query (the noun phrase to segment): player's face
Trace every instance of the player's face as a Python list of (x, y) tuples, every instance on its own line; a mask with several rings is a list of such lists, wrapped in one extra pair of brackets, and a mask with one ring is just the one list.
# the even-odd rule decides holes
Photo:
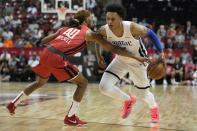
[(122, 18), (115, 12), (107, 12), (106, 17), (106, 21), (110, 29), (112, 30), (120, 27), (122, 20)]
[(91, 28), (93, 25), (93, 19), (91, 14), (86, 20), (86, 23), (89, 28)]

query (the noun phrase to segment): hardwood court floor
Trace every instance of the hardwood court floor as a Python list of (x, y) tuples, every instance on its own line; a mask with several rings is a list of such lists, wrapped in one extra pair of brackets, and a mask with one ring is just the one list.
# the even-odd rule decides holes
[[(85, 95), (80, 105), (77, 115), (83, 120), (87, 121), (88, 125), (84, 127), (72, 127), (63, 125), (63, 121), (64, 117), (70, 106), (73, 94), (76, 87), (75, 85), (64, 83), (49, 83), (43, 87), (36, 91), (24, 102), (25, 104), (21, 105), (17, 108), (15, 116), (10, 116), (5, 108), (5, 104), (6, 104), (16, 96), (28, 83), (0, 83), (0, 131), (174, 131), (178, 130), (193, 131), (197, 131), (197, 87), (187, 87), (171, 86), (165, 87), (157, 86), (149, 90), (154, 93), (156, 101), (158, 102), (160, 113), (160, 125), (150, 125), (150, 113), (148, 107), (144, 102), (138, 101), (135, 104), (130, 115), (127, 119), (121, 119), (121, 112), (122, 104), (120, 101), (112, 99), (106, 96), (102, 95), (99, 91), (97, 84), (89, 84)], [(135, 95), (136, 89), (133, 87), (127, 85), (120, 88), (127, 92), (131, 92)], [(153, 128), (153, 126), (159, 126), (159, 128)]]

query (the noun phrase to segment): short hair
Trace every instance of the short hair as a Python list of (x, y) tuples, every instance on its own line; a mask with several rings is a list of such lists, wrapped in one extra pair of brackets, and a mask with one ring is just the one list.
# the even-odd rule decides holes
[(106, 9), (106, 13), (109, 12), (115, 12), (122, 18), (126, 17), (125, 16), (125, 11), (124, 7), (118, 4), (111, 4), (107, 6)]

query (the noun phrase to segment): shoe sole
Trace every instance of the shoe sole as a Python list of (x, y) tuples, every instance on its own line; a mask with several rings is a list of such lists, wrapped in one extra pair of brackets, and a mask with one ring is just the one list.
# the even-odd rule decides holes
[(78, 127), (82, 127), (88, 125), (86, 124), (82, 124), (84, 125), (80, 124), (74, 125), (69, 125), (64, 123), (64, 126), (69, 126)]

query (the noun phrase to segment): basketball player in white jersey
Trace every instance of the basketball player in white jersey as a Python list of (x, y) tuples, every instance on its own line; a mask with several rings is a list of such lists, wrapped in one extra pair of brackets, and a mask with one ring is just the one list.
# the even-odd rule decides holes
[[(134, 59), (125, 57), (123, 56), (117, 55), (106, 69), (99, 84), (99, 88), (102, 93), (113, 98), (119, 99), (124, 102), (124, 106), (122, 112), (122, 118), (126, 118), (130, 114), (131, 108), (136, 101), (136, 97), (130, 94), (128, 95), (124, 92), (119, 89), (115, 84), (128, 72), (130, 73), (132, 81), (137, 89), (137, 95), (138, 99), (144, 100), (149, 106), (151, 114), (151, 122), (155, 123), (159, 122), (159, 115), (158, 106), (153, 95), (149, 90), (150, 85), (149, 80), (147, 77), (146, 66), (142, 64), (138, 61)], [(164, 55), (160, 42), (157, 36), (149, 29), (133, 22), (127, 21), (122, 21), (124, 14), (124, 9), (119, 5), (114, 4), (110, 5), (106, 8), (106, 20), (107, 24), (101, 27), (100, 32), (102, 35), (104, 37), (113, 44), (122, 47), (131, 52), (136, 56), (147, 57), (147, 52), (141, 40), (141, 39), (138, 40), (133, 37), (139, 36), (148, 37), (155, 46), (160, 53), (160, 57), (164, 63), (165, 62)], [(96, 53), (98, 60), (99, 66), (104, 66), (104, 60), (100, 54), (100, 50), (98, 45), (96, 45)]]

